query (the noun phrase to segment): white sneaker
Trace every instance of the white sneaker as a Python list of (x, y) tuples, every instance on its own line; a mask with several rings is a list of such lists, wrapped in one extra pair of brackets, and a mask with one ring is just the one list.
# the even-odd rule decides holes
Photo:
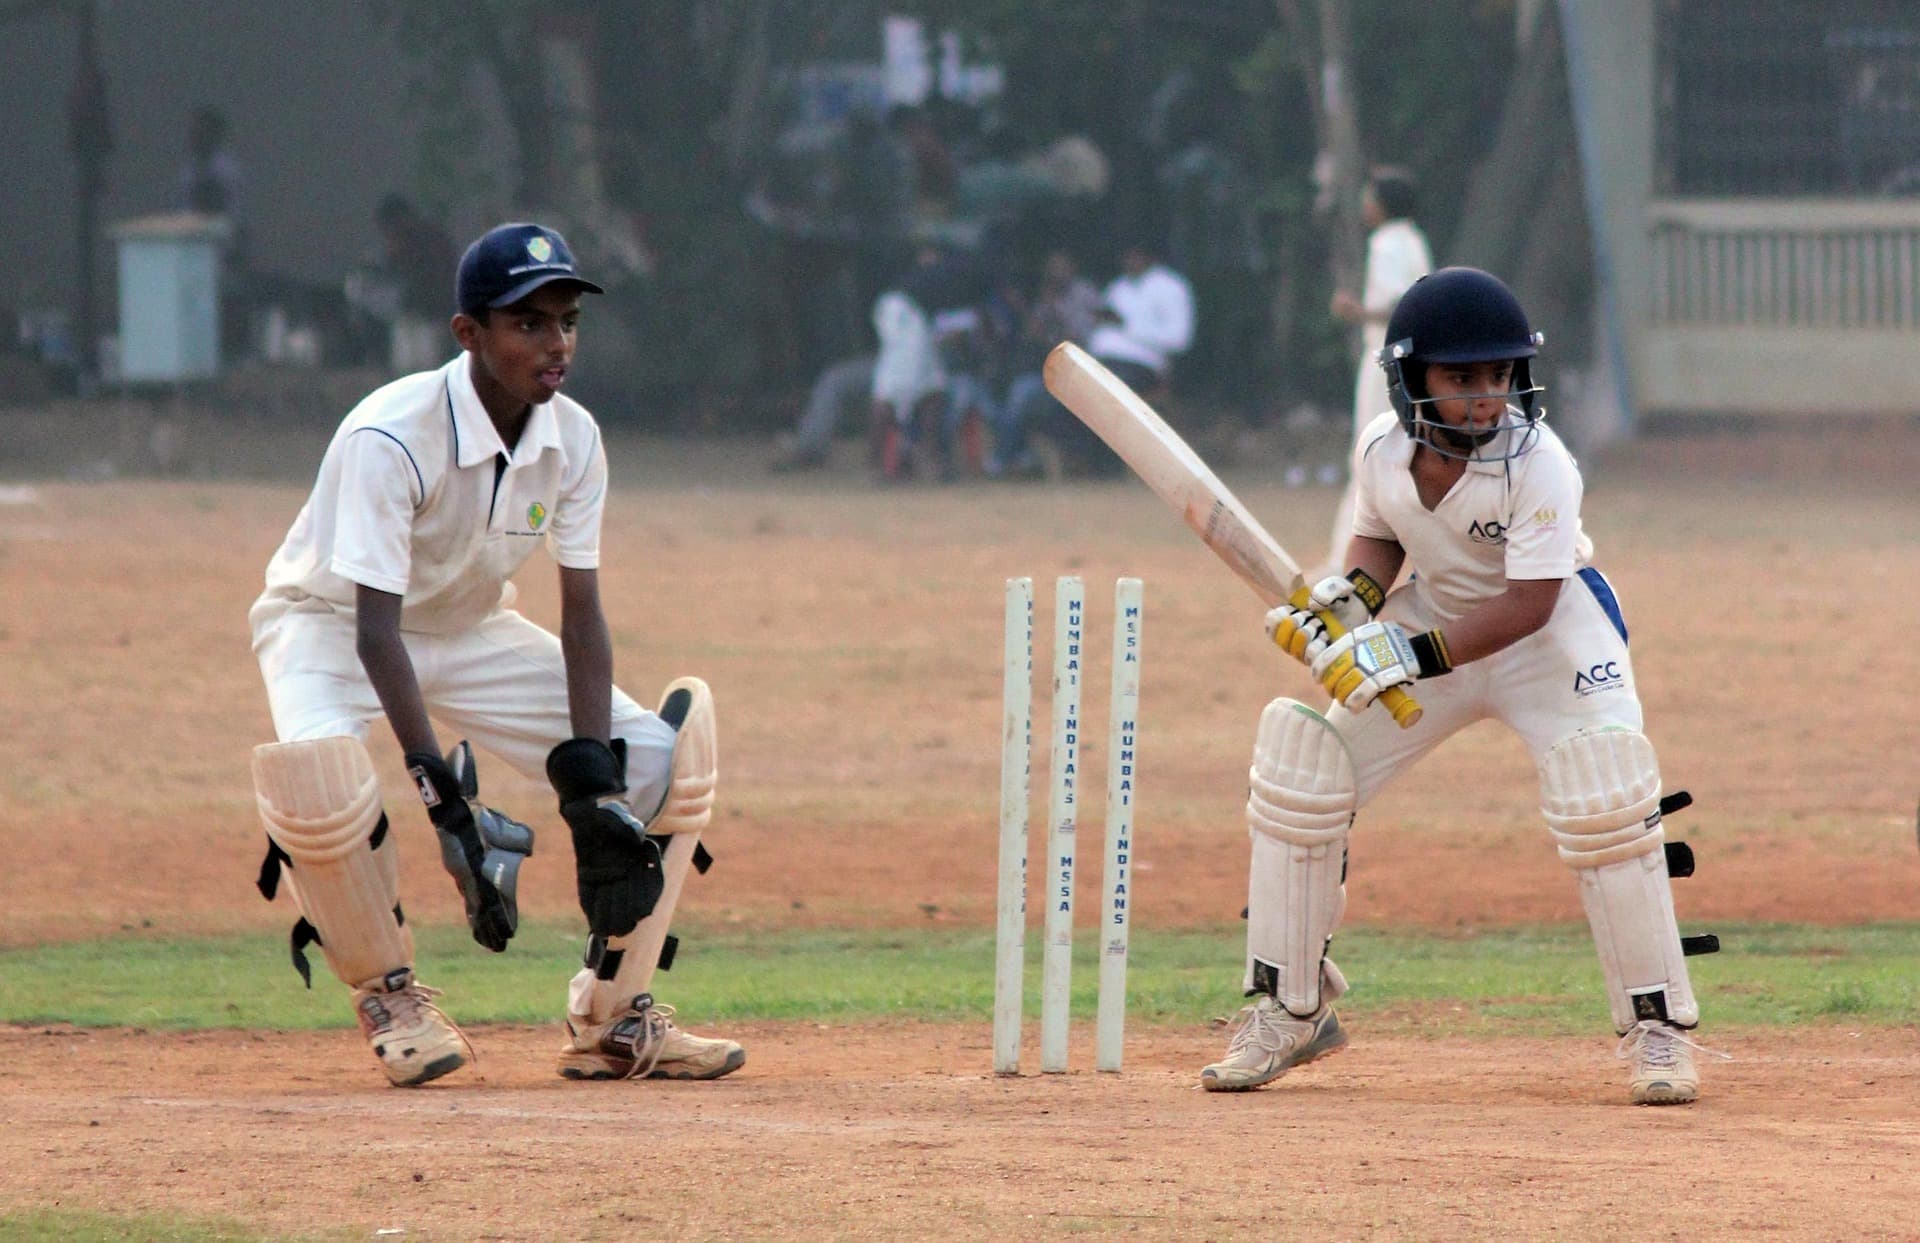
[(1616, 1051), (1616, 1057), (1631, 1062), (1630, 1097), (1632, 1103), (1654, 1105), (1691, 1103), (1698, 1098), (1699, 1076), (1692, 1051), (1697, 1050), (1727, 1059), (1729, 1055), (1718, 1053), (1699, 1044), (1678, 1028), (1657, 1020), (1641, 1020), (1622, 1037)]
[(674, 1007), (655, 1003), (649, 993), (641, 993), (628, 1010), (597, 1026), (570, 1015), (567, 1021), (568, 1039), (559, 1056), (559, 1074), (570, 1079), (600, 1080), (639, 1077), (661, 1079), (701, 1080), (716, 1079), (740, 1068), (745, 1062), (744, 1048), (734, 1041), (701, 1037), (678, 1028), (673, 1022)]
[(466, 1063), (473, 1050), (464, 1035), (430, 999), (442, 993), (415, 981), (411, 969), (402, 969), (354, 990), (353, 999), (360, 1027), (391, 1082), (398, 1086), (417, 1086), (457, 1070)]
[(1244, 1091), (1272, 1081), (1290, 1069), (1335, 1053), (1347, 1045), (1347, 1037), (1331, 1007), (1325, 1006), (1311, 1019), (1301, 1020), (1277, 1006), (1272, 996), (1263, 994), (1241, 1009), (1225, 1058), (1201, 1070), (1201, 1086), (1208, 1091)]

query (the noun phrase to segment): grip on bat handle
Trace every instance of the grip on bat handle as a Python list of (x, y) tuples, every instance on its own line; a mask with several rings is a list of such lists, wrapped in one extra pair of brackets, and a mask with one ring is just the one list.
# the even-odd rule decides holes
[[(1380, 694), (1380, 700), (1400, 728), (1405, 729), (1417, 724), (1423, 714), (1423, 710), (1415, 698), (1400, 687), (1392, 687)], [(1348, 632), (1331, 613), (1321, 611), (1318, 615), (1330, 639), (1336, 639)], [(1296, 608), (1308, 607), (1310, 589), (1303, 585), (1291, 594), (1288, 601)]]

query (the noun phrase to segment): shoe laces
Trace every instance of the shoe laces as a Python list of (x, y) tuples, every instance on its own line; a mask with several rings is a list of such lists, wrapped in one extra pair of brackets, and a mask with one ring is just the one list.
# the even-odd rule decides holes
[(1684, 1045), (1709, 1056), (1728, 1061), (1734, 1060), (1732, 1055), (1709, 1047), (1692, 1038), (1683, 1030), (1658, 1020), (1641, 1020), (1622, 1037), (1616, 1049), (1616, 1057), (1626, 1061), (1637, 1056), (1649, 1069), (1666, 1070), (1677, 1067), (1681, 1056), (1677, 1046)]
[(1229, 1058), (1252, 1046), (1267, 1055), (1277, 1051), (1283, 1036), (1280, 1024), (1286, 1015), (1278, 1006), (1262, 1007), (1256, 1004), (1243, 1007), (1239, 1024), (1230, 1039), (1228, 1052)]
[[(632, 1047), (636, 1055), (621, 1079), (643, 1077), (653, 1071), (664, 1053), (667, 1037), (674, 1027), (671, 1020), (676, 1010), (669, 1004), (651, 1003), (644, 1007), (636, 1007), (620, 1019), (613, 1020), (616, 1024), (630, 1017), (638, 1018), (642, 1024), (640, 1040), (636, 1040)], [(638, 1056), (644, 1049), (646, 1056)]]
[(397, 1024), (416, 1022), (424, 1015), (432, 1015), (455, 1034), (471, 1059), (477, 1063), (477, 1055), (465, 1034), (431, 999), (444, 995), (442, 991), (414, 980), (397, 989), (369, 994), (361, 1003), (361, 1008), (367, 1015), (376, 1033), (389, 1034)]

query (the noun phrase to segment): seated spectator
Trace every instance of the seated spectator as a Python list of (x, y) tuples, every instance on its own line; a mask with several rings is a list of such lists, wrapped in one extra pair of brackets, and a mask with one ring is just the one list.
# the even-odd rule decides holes
[(875, 301), (874, 322), (880, 345), (874, 368), (872, 396), (873, 461), (882, 479), (895, 482), (911, 476), (924, 480), (949, 479), (957, 474), (953, 434), (965, 409), (950, 419), (949, 372), (942, 356), (939, 324), (951, 333), (992, 301), (996, 288), (995, 267), (990, 255), (979, 250), (947, 249), (929, 244), (918, 248), (914, 265)]
[[(1109, 283), (1085, 348), (1150, 403), (1162, 401), (1170, 390), (1174, 359), (1192, 344), (1195, 316), (1191, 290), (1185, 278), (1160, 262), (1150, 247), (1135, 241), (1122, 251), (1122, 274)], [(1043, 432), (1058, 460), (1047, 473), (1118, 474), (1125, 468), (1118, 458), (1071, 413), (1057, 403), (1045, 419)]]
[(811, 387), (806, 405), (793, 433), (785, 438), (769, 469), (781, 473), (820, 469), (829, 465), (832, 442), (848, 411), (868, 409), (872, 399), (876, 359), (874, 354), (861, 354), (838, 361), (823, 369)]
[(984, 471), (991, 477), (1038, 474), (1039, 464), (1027, 446), (1026, 429), (1043, 421), (1047, 408), (1058, 405), (1044, 387), (1042, 368), (1047, 354), (1060, 342), (1069, 340), (1086, 348), (1103, 302), (1099, 290), (1079, 273), (1077, 262), (1065, 250), (1053, 250), (1044, 261), (1040, 285), (1026, 309), (1015, 354), (1014, 374), (993, 430), (993, 448)]

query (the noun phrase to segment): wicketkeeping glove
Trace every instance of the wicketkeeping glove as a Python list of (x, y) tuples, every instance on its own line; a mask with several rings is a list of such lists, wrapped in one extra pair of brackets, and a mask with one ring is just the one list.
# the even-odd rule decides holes
[(1397, 621), (1365, 623), (1329, 644), (1312, 663), (1311, 671), (1333, 698), (1351, 711), (1360, 712), (1386, 690), (1411, 683), (1418, 678), (1440, 676), (1453, 668), (1442, 634), (1438, 629), (1412, 635)]
[(625, 936), (652, 912), (665, 888), (660, 842), (647, 835), (646, 827), (626, 804), (625, 747), (621, 739), (613, 747), (592, 738), (575, 738), (557, 745), (547, 758), (547, 774), (559, 798), (560, 810), (572, 833), (576, 862), (578, 896), (592, 932), (602, 937)]
[(533, 852), (532, 828), (478, 802), (477, 774), (470, 745), (463, 740), (444, 759), (431, 753), (409, 752), (404, 758), (439, 838), (443, 863), (462, 893), (470, 929), (476, 942), (495, 953), (503, 951), (517, 929), (517, 872), (521, 861)]

